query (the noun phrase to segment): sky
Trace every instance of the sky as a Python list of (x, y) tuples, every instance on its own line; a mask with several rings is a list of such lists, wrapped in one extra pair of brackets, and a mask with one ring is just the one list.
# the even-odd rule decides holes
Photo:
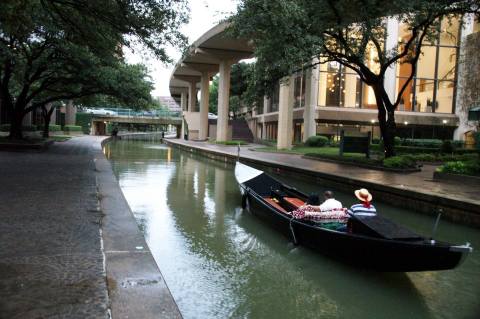
[[(233, 14), (236, 10), (238, 0), (190, 0), (190, 22), (182, 27), (181, 31), (188, 39), (189, 44), (191, 44), (207, 31), (216, 25), (224, 18)], [(169, 81), (174, 65), (181, 58), (181, 52), (171, 47), (167, 49), (169, 55), (175, 62), (170, 65), (165, 65), (158, 61), (150, 57), (126, 50), (125, 55), (128, 63), (136, 63), (143, 62), (149, 69), (155, 88), (151, 95), (155, 96), (170, 96), (169, 87)]]

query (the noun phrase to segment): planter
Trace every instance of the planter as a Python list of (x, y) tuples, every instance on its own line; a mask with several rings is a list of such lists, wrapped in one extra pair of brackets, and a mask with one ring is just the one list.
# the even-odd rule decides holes
[(457, 174), (439, 172), (435, 171), (433, 175), (433, 180), (452, 181), (476, 186), (480, 186), (480, 177), (476, 176)]

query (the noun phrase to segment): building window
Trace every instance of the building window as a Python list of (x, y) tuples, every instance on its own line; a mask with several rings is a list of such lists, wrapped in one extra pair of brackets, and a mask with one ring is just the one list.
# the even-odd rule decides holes
[(273, 94), (272, 92), (272, 96), (270, 99), (270, 112), (277, 112), (279, 108), (279, 94), (280, 86), (279, 82), (277, 82), (274, 87)]
[(318, 105), (323, 106), (345, 107), (354, 108), (360, 107), (361, 93), (361, 82), (359, 76), (353, 71), (336, 62), (329, 62), (324, 64), (320, 64), (319, 85), (319, 90)]
[[(416, 74), (401, 96), (400, 104), (398, 109), (402, 111), (411, 111), (431, 113), (453, 113), (453, 106), (455, 87), (456, 66), (458, 50), (459, 29), (459, 20), (454, 18), (450, 19), (444, 18), (440, 25), (441, 32), (437, 38), (424, 43), (422, 47), (422, 53), (417, 64)], [(397, 89), (396, 93), (398, 94), (410, 75), (411, 69), (410, 64), (399, 64), (397, 67)], [(400, 24), (399, 28), (399, 43), (408, 41), (410, 33), (404, 24)]]

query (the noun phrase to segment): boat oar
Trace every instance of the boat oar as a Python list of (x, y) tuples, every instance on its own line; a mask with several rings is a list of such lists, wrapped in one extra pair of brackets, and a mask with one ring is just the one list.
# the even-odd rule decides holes
[(289, 227), (291, 232), (294, 245), (298, 245), (298, 241), (297, 241), (295, 233), (293, 227), (292, 222), (294, 218), (293, 215), (289, 222)]
[(431, 243), (434, 244), (435, 242), (434, 238), (436, 233), (441, 216), (441, 214), (442, 210), (440, 209), (439, 208), (439, 212), (437, 216), (436, 220), (434, 224), (433, 231), (432, 229)]

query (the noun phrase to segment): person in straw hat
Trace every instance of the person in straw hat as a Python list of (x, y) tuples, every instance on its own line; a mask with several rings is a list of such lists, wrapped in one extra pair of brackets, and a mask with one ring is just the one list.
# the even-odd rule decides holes
[(354, 191), (355, 195), (361, 202), (362, 203), (352, 205), (350, 209), (349, 208), (349, 212), (351, 215), (362, 216), (375, 216), (376, 214), (376, 209), (371, 203), (373, 197), (372, 196), (367, 189), (363, 188), (362, 189), (356, 190)]

